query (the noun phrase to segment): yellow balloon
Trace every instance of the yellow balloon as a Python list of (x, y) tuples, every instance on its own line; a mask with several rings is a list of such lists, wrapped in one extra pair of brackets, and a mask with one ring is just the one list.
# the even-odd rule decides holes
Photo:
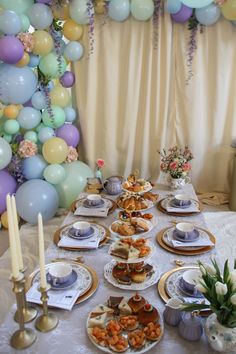
[(83, 33), (83, 27), (80, 25), (76, 23), (70, 19), (66, 21), (63, 26), (63, 35), (68, 39), (72, 41), (74, 41), (78, 40), (82, 37)]
[(18, 67), (22, 67), (26, 66), (29, 62), (30, 61), (30, 57), (28, 53), (26, 52), (24, 52), (23, 57), (19, 60), (21, 61), (18, 61), (15, 65)]
[(68, 147), (66, 143), (63, 139), (56, 137), (55, 137), (48, 139), (44, 144), (42, 150), (43, 156), (46, 161), (51, 164), (59, 164), (65, 161), (66, 158), (68, 153)]
[(106, 11), (105, 2), (106, 1), (102, 0), (100, 1), (96, 1), (94, 8), (95, 8), (95, 12), (98, 14), (105, 14)]
[(53, 44), (53, 40), (51, 36), (48, 32), (42, 30), (38, 30), (33, 33), (34, 44), (33, 49), (33, 53), (37, 55), (45, 55), (49, 53), (50, 53), (53, 48), (54, 42)]
[(65, 88), (61, 86), (55, 86), (51, 92), (50, 91), (51, 103), (54, 105), (59, 106), (63, 108), (69, 105), (70, 101), (70, 96), (69, 91)]
[[(8, 222), (7, 211), (5, 211), (1, 216), (1, 222), (4, 228), (8, 229)], [(17, 214), (18, 224), (20, 220), (20, 218)]]
[(11, 104), (11, 105), (6, 106), (4, 110), (4, 114), (6, 118), (11, 119), (16, 119), (19, 113), (19, 109), (18, 109), (17, 105), (15, 105)]
[(221, 10), (224, 17), (229, 20), (236, 20), (236, 0), (227, 0), (222, 7), (222, 9)]
[(64, 0), (64, 1), (59, 4), (61, 5), (56, 5), (52, 6), (52, 11), (55, 19), (64, 20), (66, 20), (70, 18), (69, 9), (69, 0)]

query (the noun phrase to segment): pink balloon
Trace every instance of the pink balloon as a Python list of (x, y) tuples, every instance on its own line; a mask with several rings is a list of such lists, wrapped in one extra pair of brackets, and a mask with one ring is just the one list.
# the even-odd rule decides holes
[(180, 11), (176, 13), (171, 15), (171, 17), (175, 22), (179, 23), (183, 23), (187, 21), (192, 15), (193, 11), (193, 9), (183, 4), (181, 7)]
[(56, 136), (61, 138), (66, 142), (68, 146), (72, 146), (75, 147), (78, 145), (80, 138), (79, 130), (73, 125), (71, 124), (65, 124), (56, 130)]
[(8, 64), (16, 64), (23, 56), (24, 52), (24, 48), (20, 40), (17, 38), (13, 36), (3, 36), (0, 40), (0, 60)]
[(6, 209), (6, 198), (7, 194), (12, 194), (16, 191), (17, 185), (17, 183), (15, 179), (5, 170), (1, 170), (0, 173), (0, 214), (2, 214)]

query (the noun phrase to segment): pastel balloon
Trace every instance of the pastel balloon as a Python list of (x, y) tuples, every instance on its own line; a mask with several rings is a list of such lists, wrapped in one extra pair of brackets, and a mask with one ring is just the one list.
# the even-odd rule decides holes
[(154, 10), (154, 5), (153, 0), (144, 0), (146, 1), (140, 0), (132, 0), (131, 3), (131, 12), (134, 18), (141, 21), (145, 21), (151, 18), (153, 14)]
[(183, 23), (187, 21), (192, 15), (193, 11), (193, 9), (187, 6), (183, 5), (182, 4), (180, 11), (175, 14), (172, 14), (171, 17), (175, 22), (179, 23)]
[(71, 107), (67, 107), (64, 109), (66, 122), (74, 122), (76, 118), (76, 111)]
[[(6, 209), (6, 198), (7, 194), (12, 194), (16, 191), (17, 185), (17, 183), (14, 177), (11, 176), (8, 171), (4, 170), (1, 170), (0, 173), (0, 214), (2, 214)], [(1, 160), (0, 158), (0, 162), (1, 164)]]
[(5, 140), (9, 143), (13, 142), (12, 141), (12, 135), (7, 134), (3, 134), (2, 136), (4, 139)]
[(41, 155), (37, 154), (37, 155), (32, 156), (24, 159), (22, 163), (22, 171), (24, 176), (27, 180), (34, 179), (43, 179), (43, 172), (45, 168), (46, 168), (48, 164), (47, 163)]
[(70, 102), (70, 95), (68, 90), (62, 86), (58, 86), (55, 86), (50, 93), (51, 103), (53, 105), (65, 108)]
[(21, 31), (22, 23), (21, 25), (21, 20), (18, 14), (12, 11), (7, 10), (0, 13), (0, 31), (5, 34), (10, 35), (14, 35)]
[(185, 5), (189, 7), (195, 8), (199, 8), (207, 6), (213, 2), (213, 0), (181, 0), (181, 2)]
[(27, 65), (28, 65), (29, 61), (30, 61), (30, 57), (28, 53), (26, 52), (25, 51), (22, 57), (15, 65), (18, 67), (23, 67)]
[(57, 55), (54, 53), (49, 53), (41, 58), (39, 63), (39, 67), (43, 74), (52, 78), (57, 78), (63, 75), (66, 70), (66, 67), (67, 65), (65, 60), (62, 56), (61, 59), (61, 63), (58, 63)]
[(35, 92), (31, 99), (32, 105), (32, 106), (38, 110), (41, 110), (45, 108), (46, 106), (46, 101), (45, 94), (43, 92), (39, 91), (38, 91), (36, 92)]
[(63, 26), (63, 35), (69, 40), (75, 41), (81, 39), (81, 38), (83, 34), (83, 27), (72, 20), (70, 19), (66, 21)]
[(24, 135), (24, 140), (29, 140), (35, 143), (39, 142), (38, 141), (38, 136), (36, 132), (34, 131), (27, 131)]
[(5, 64), (6, 65), (0, 65), (0, 101), (6, 104), (10, 103), (15, 104), (23, 104), (29, 100), (32, 96), (36, 90), (37, 84), (37, 79), (35, 74), (30, 68), (26, 67), (22, 68), (18, 68), (14, 66)]
[(38, 66), (40, 58), (40, 57), (36, 55), (30, 54), (30, 60), (28, 64), (29, 67), (33, 67), (34, 69), (34, 67)]
[(53, 42), (52, 36), (47, 32), (42, 30), (38, 30), (33, 33), (34, 46), (33, 47), (33, 53), (37, 55), (45, 55), (51, 52), (53, 48), (54, 43)]
[(75, 82), (75, 77), (74, 73), (70, 71), (66, 71), (60, 78), (59, 80), (62, 86), (66, 88), (69, 88), (73, 86)]
[(74, 41), (71, 41), (65, 46), (64, 53), (65, 58), (69, 61), (76, 61), (80, 59), (83, 55), (84, 50), (82, 45), (78, 42)]
[(20, 14), (19, 17), (20, 15), (21, 25), (21, 31), (24, 32), (28, 31), (28, 30), (30, 26), (30, 22), (28, 16), (27, 16), (24, 14)]
[(87, 0), (72, 0), (70, 3), (69, 10), (70, 16), (76, 23), (81, 24), (88, 24), (89, 22), (89, 15), (87, 9)]
[(34, 0), (0, 0), (0, 6), (5, 9), (13, 11), (19, 14), (21, 14), (26, 13), (33, 4), (34, 2)]
[(43, 143), (47, 141), (49, 139), (55, 136), (55, 133), (53, 129), (49, 127), (44, 127), (41, 129), (40, 130), (38, 134), (38, 137), (41, 143)]
[(66, 175), (65, 169), (61, 165), (57, 164), (52, 164), (48, 166), (47, 166), (44, 171), (44, 177), (46, 181), (52, 184), (56, 184), (60, 183), (65, 179)]
[(20, 127), (19, 123), (15, 120), (7, 120), (4, 124), (4, 130), (6, 134), (14, 135), (15, 134), (19, 131)]
[(29, 8), (28, 14), (30, 21), (31, 25), (35, 28), (41, 30), (48, 28), (52, 23), (53, 21), (53, 15), (50, 7), (44, 4), (35, 3), (30, 9)]
[(17, 120), (22, 128), (27, 130), (35, 128), (40, 122), (42, 117), (40, 111), (35, 109), (36, 108), (28, 107), (24, 107), (20, 112), (17, 118)]
[(196, 9), (195, 12), (196, 17), (199, 22), (200, 23), (206, 26), (208, 26), (212, 25), (217, 22), (221, 15), (221, 12), (219, 7), (215, 4), (209, 4), (211, 5), (202, 8)]
[(67, 144), (68, 146), (72, 146), (75, 147), (78, 145), (80, 138), (79, 130), (73, 125), (71, 124), (64, 124), (64, 125), (57, 129), (56, 132), (56, 136), (63, 139)]
[(120, 21), (119, 22), (126, 20), (129, 16), (130, 12), (130, 5), (129, 0), (111, 0), (109, 3), (108, 13), (109, 17), (116, 21)]
[(8, 215), (6, 210), (1, 216), (1, 223), (4, 228), (8, 229)]
[(48, 220), (54, 216), (57, 210), (58, 206), (58, 197), (57, 193), (55, 189), (52, 185), (45, 181), (40, 179), (33, 179), (26, 182), (20, 186), (16, 193), (16, 203), (17, 209), (21, 218), (28, 222), (32, 224), (37, 224), (38, 213), (41, 213), (44, 221)]
[(236, 1), (234, 0), (227, 0), (227, 2), (225, 2), (221, 9), (223, 15), (226, 19), (231, 20), (236, 20)]
[(165, 8), (167, 12), (171, 14), (175, 14), (180, 11), (182, 4), (183, 3), (179, 0), (167, 0), (165, 4)]
[(67, 0), (65, 1), (60, 3), (60, 6), (56, 5), (52, 6), (52, 9), (53, 15), (55, 19), (64, 20), (68, 19), (70, 17), (69, 12), (69, 0)]
[(49, 112), (47, 109), (43, 111), (42, 115), (43, 123), (48, 127), (54, 128), (58, 128), (64, 124), (65, 120), (65, 113), (63, 109), (61, 107), (57, 106), (51, 106)]
[(42, 128), (47, 127), (41, 122), (35, 129), (38, 134), (39, 132)]
[(17, 116), (19, 112), (19, 108), (15, 105), (9, 105), (4, 108), (4, 116), (9, 119), (16, 119)]
[(68, 153), (68, 147), (66, 143), (63, 139), (57, 137), (53, 137), (45, 142), (42, 150), (43, 156), (46, 161), (51, 164), (59, 164), (65, 161), (66, 158)]
[(87, 183), (87, 178), (93, 177), (94, 175), (93, 171), (84, 163), (80, 161), (76, 161), (71, 163), (65, 164), (62, 165), (66, 172), (66, 176), (64, 180), (60, 183), (55, 186), (56, 189), (59, 196), (59, 206), (65, 208), (69, 207), (76, 198), (84, 189)]
[[(0, 138), (0, 170), (4, 169), (10, 162), (12, 157), (12, 151), (11, 147), (7, 141), (1, 137)], [(1, 210), (0, 212), (1, 214)]]
[(24, 48), (20, 40), (17, 38), (13, 36), (4, 36), (0, 38), (0, 61), (1, 59), (4, 63), (11, 64), (15, 64), (23, 57), (24, 53)]

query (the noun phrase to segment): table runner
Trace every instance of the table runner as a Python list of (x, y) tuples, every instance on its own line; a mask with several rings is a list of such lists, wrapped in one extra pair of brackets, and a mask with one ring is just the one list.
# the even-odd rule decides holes
[[(74, 258), (83, 253), (86, 264), (91, 266), (97, 271), (100, 281), (100, 285), (96, 293), (90, 299), (83, 303), (74, 307), (72, 311), (55, 310), (59, 317), (60, 322), (57, 328), (53, 331), (47, 334), (37, 332), (37, 341), (28, 349), (23, 352), (29, 354), (43, 353), (54, 354), (54, 353), (83, 354), (102, 353), (90, 341), (87, 336), (85, 326), (86, 320), (90, 310), (98, 304), (104, 302), (111, 295), (124, 295), (129, 296), (134, 293), (116, 288), (106, 282), (103, 276), (103, 269), (105, 264), (109, 262), (112, 258), (107, 254), (108, 246), (105, 246), (96, 251), (79, 252), (70, 252), (59, 249), (54, 244), (50, 243), (46, 253), (47, 262), (55, 258)], [(154, 207), (150, 211), (154, 214), (157, 222), (156, 226), (150, 233), (151, 240), (155, 245), (155, 253), (152, 258), (159, 268), (161, 274), (174, 267), (173, 259), (182, 259), (188, 262), (196, 262), (199, 258), (203, 261), (209, 262), (210, 256), (217, 257), (217, 260), (225, 260), (218, 257), (218, 244), (212, 252), (198, 256), (180, 256), (169, 253), (157, 245), (155, 239), (157, 234), (162, 228), (170, 226), (170, 221), (177, 220), (186, 220), (191, 221), (202, 227), (207, 227), (203, 214), (200, 214), (186, 218), (180, 217), (172, 217), (160, 212)], [(177, 328), (173, 328), (166, 325), (164, 336), (160, 343), (148, 352), (151, 354), (157, 353), (166, 354), (174, 350), (176, 354), (187, 354), (191, 353), (196, 354), (215, 353), (208, 345), (204, 335), (199, 342), (195, 343), (187, 342), (179, 337)], [(8, 345), (11, 334), (17, 329), (17, 324), (14, 322), (12, 317), (16, 307), (14, 305), (0, 328), (0, 353), (19, 353)], [(157, 286), (155, 285), (145, 290), (141, 291), (142, 295), (163, 312), (164, 305), (157, 292)], [(106, 219), (98, 219), (97, 221), (108, 227), (117, 217), (118, 210)], [(62, 224), (65, 225), (79, 219), (69, 213)], [(158, 192), (162, 197), (171, 193), (163, 186), (158, 186)], [(185, 187), (185, 192), (195, 198), (196, 198), (195, 192), (190, 184)], [(221, 234), (220, 230), (215, 229), (215, 238), (220, 239)], [(34, 324), (32, 323), (26, 325), (33, 328)]]

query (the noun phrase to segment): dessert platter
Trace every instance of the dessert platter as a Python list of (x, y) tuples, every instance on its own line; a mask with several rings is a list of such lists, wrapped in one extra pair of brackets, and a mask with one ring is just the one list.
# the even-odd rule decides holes
[(153, 207), (157, 201), (158, 197), (158, 195), (151, 192), (146, 192), (142, 195), (135, 194), (129, 193), (125, 193), (121, 194), (118, 198), (116, 202), (119, 208), (120, 208), (127, 211), (145, 211)]
[(121, 211), (120, 211), (118, 215), (119, 219), (119, 220), (126, 221), (130, 221), (130, 218), (134, 218), (134, 217), (138, 218), (142, 218), (146, 220), (152, 220), (153, 218), (153, 214), (151, 213), (145, 213), (134, 211), (126, 212), (128, 211), (123, 210)]
[(138, 263), (130, 263), (130, 264), (119, 262), (113, 260), (104, 266), (104, 276), (107, 281), (114, 286), (126, 290), (135, 290), (137, 291), (146, 289), (154, 284), (158, 281), (159, 277), (159, 271), (157, 267), (153, 262), (149, 261), (146, 263), (142, 262)]
[(94, 345), (101, 350), (108, 353), (132, 353), (141, 354), (146, 352), (158, 344), (163, 335), (164, 329), (163, 321), (158, 309), (148, 303), (146, 299), (138, 294), (136, 294), (130, 298), (110, 296), (108, 301), (95, 307), (89, 314), (86, 325), (87, 334)]
[(110, 246), (109, 253), (113, 258), (119, 262), (130, 263), (137, 263), (145, 261), (151, 257), (153, 255), (154, 251), (154, 245), (146, 239), (142, 238), (137, 239), (133, 239), (131, 237), (127, 238), (121, 239), (115, 242)]
[(147, 220), (147, 219), (135, 217), (131, 217), (130, 219), (126, 219), (126, 221), (118, 220), (112, 223), (109, 229), (112, 234), (116, 237), (122, 238), (125, 237), (131, 237), (129, 236), (136, 237), (145, 237), (153, 228), (154, 227), (151, 221)]
[(184, 194), (178, 194), (180, 195), (170, 196), (166, 197), (157, 202), (157, 208), (164, 213), (174, 216), (187, 216), (194, 215), (201, 212), (202, 208), (202, 207), (198, 201)]
[(93, 205), (89, 204), (87, 200), (87, 196), (84, 196), (77, 200), (76, 200), (71, 204), (70, 211), (74, 213), (75, 212), (77, 208), (81, 207), (81, 206), (86, 208), (90, 210), (92, 209), (107, 208), (108, 208), (108, 214), (112, 213), (117, 207), (116, 203), (111, 199), (106, 196), (102, 195), (101, 196), (101, 203), (97, 205)]
[(138, 194), (142, 194), (151, 190), (152, 188), (152, 184), (144, 179), (140, 178), (138, 178), (137, 174), (134, 173), (129, 175), (126, 181), (122, 184), (122, 188), (125, 192), (129, 192)]

